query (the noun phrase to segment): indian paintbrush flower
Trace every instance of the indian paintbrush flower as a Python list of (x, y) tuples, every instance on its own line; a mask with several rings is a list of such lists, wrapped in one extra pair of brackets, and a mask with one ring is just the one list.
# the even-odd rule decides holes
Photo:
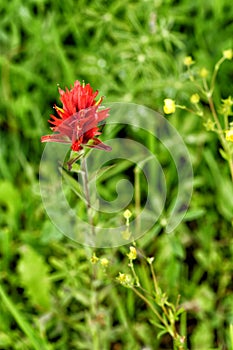
[(99, 123), (108, 117), (109, 113), (109, 109), (105, 109), (99, 110), (99, 107), (103, 99), (103, 97), (96, 101), (98, 91), (93, 92), (93, 90), (89, 84), (82, 83), (81, 85), (79, 81), (75, 81), (74, 85), (70, 90), (66, 88), (65, 91), (59, 88), (60, 99), (62, 103), (62, 108), (55, 105), (54, 106), (58, 116), (51, 115), (49, 122), (52, 126), (51, 128), (55, 133), (51, 135), (42, 136), (41, 142), (54, 142), (70, 144), (73, 151), (78, 152), (82, 150), (84, 146), (110, 151), (110, 147), (102, 143), (98, 138), (101, 133), (99, 130)]

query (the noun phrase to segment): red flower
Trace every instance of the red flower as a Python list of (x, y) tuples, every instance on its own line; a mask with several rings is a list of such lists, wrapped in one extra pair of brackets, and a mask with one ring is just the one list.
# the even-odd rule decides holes
[[(83, 82), (82, 86), (79, 81), (75, 81), (74, 86), (70, 91), (66, 87), (66, 91), (59, 88), (60, 99), (63, 105), (62, 108), (55, 105), (54, 107), (58, 115), (58, 118), (51, 114), (49, 122), (52, 126), (51, 128), (55, 133), (51, 135), (42, 136), (41, 142), (57, 142), (71, 144), (71, 149), (74, 151), (78, 151), (82, 150), (84, 145), (92, 148), (96, 148), (111, 151), (110, 147), (104, 144), (97, 138), (101, 133), (97, 124), (108, 117), (109, 109), (99, 110), (98, 109), (103, 99), (102, 96), (97, 102), (95, 99), (98, 94), (98, 91), (94, 92), (89, 83), (86, 86)], [(90, 140), (92, 140), (92, 144), (88, 144)]]

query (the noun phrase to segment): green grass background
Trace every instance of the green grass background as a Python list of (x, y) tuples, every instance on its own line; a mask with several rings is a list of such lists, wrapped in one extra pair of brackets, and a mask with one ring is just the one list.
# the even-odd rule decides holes
[[(197, 1), (182, 0), (114, 1), (90, 1), (0, 0), (0, 205), (0, 349), (115, 349), (169, 349), (173, 346), (169, 337), (157, 338), (158, 331), (150, 322), (152, 316), (143, 303), (130, 292), (111, 280), (120, 271), (127, 270), (126, 247), (97, 251), (111, 260), (110, 271), (106, 273), (100, 269), (93, 284), (93, 268), (89, 262), (92, 251), (74, 243), (57, 231), (46, 215), (40, 197), (38, 181), (38, 168), (44, 146), (40, 142), (41, 135), (48, 133), (48, 120), (54, 103), (59, 104), (57, 85), (70, 87), (76, 79), (88, 82), (104, 96), (106, 101), (132, 102), (144, 105), (161, 112), (164, 98), (175, 98), (180, 104), (186, 103), (195, 89), (190, 82), (186, 82), (182, 60), (187, 55), (192, 55), (200, 67), (212, 69), (224, 50), (232, 47), (233, 27), (233, 8), (229, 0)], [(187, 349), (233, 349), (229, 325), (233, 323), (233, 270), (232, 185), (227, 167), (219, 154), (217, 137), (207, 134), (198, 118), (180, 112), (169, 118), (182, 136), (190, 152), (194, 171), (194, 192), (188, 213), (184, 222), (169, 236), (164, 233), (161, 222), (138, 243), (145, 251), (148, 256), (155, 256), (155, 267), (161, 285), (173, 302), (180, 293), (181, 302), (187, 311), (181, 321), (181, 329), (187, 336)], [(229, 60), (221, 68), (217, 82), (215, 99), (219, 104), (220, 96), (227, 98), (232, 92), (233, 64)], [(150, 277), (145, 265), (138, 263), (137, 271), (145, 286), (150, 286)], [(173, 171), (166, 162), (166, 153), (159, 155), (168, 173)], [(168, 189), (175, 185), (169, 176)], [(109, 198), (114, 191), (109, 183)]]

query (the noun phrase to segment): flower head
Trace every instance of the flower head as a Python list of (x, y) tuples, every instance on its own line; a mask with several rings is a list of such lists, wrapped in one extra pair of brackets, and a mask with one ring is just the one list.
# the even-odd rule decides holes
[(186, 65), (188, 67), (195, 63), (195, 62), (192, 58), (191, 56), (186, 56), (183, 61), (184, 65)]
[[(102, 96), (97, 102), (95, 99), (98, 94), (98, 91), (93, 92), (93, 90), (89, 84), (82, 84), (78, 81), (75, 81), (74, 85), (70, 90), (66, 88), (65, 91), (59, 88), (60, 99), (63, 105), (62, 108), (55, 105), (54, 108), (56, 110), (58, 117), (51, 114), (49, 122), (52, 126), (51, 128), (55, 133), (51, 135), (42, 136), (41, 142), (55, 142), (71, 144), (71, 149), (78, 152), (78, 151), (82, 150), (84, 145), (93, 148), (103, 149), (109, 151), (110, 147), (104, 144), (97, 138), (101, 133), (98, 126), (99, 123), (108, 117), (109, 109), (99, 110), (99, 106), (103, 100)], [(92, 143), (88, 142), (92, 140)]]
[(224, 58), (230, 60), (232, 59), (233, 55), (233, 50), (231, 49), (227, 49), (229, 50), (224, 50), (223, 53)]
[(206, 78), (208, 76), (209, 72), (204, 66), (202, 69), (201, 67), (201, 70), (199, 72), (200, 77), (202, 78)]
[(199, 94), (195, 93), (196, 94), (191, 95), (190, 99), (191, 103), (196, 104), (198, 104), (200, 100), (200, 98)]
[(213, 122), (210, 118), (204, 123), (203, 124), (207, 131), (215, 131), (215, 122)]
[(94, 252), (92, 256), (90, 259), (90, 260), (92, 264), (96, 264), (99, 260), (99, 259)]
[(233, 129), (229, 129), (231, 130), (227, 130), (226, 133), (226, 137), (225, 137), (227, 141), (229, 141), (233, 142)]
[(132, 215), (131, 211), (128, 209), (126, 209), (123, 214), (123, 215), (125, 219), (129, 219)]
[(175, 101), (171, 99), (166, 99), (165, 98), (164, 103), (163, 109), (166, 114), (171, 114), (175, 112), (176, 108)]
[(106, 258), (102, 258), (100, 261), (101, 266), (105, 267), (105, 268), (109, 266), (109, 260)]
[(229, 116), (233, 115), (232, 108), (233, 104), (233, 100), (231, 96), (230, 96), (226, 99), (222, 99), (222, 104), (220, 108), (220, 113), (223, 113), (221, 114)]
[(133, 284), (132, 277), (128, 274), (126, 274), (119, 272), (119, 276), (117, 277), (116, 278), (117, 282), (118, 282), (122, 285), (126, 287), (131, 287)]
[(135, 247), (131, 246), (130, 247), (130, 251), (127, 255), (130, 261), (131, 260), (135, 260), (137, 257), (137, 252)]

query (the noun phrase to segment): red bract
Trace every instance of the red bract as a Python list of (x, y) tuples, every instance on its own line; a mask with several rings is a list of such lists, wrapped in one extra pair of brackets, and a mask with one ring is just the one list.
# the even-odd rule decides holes
[[(97, 102), (95, 99), (98, 94), (98, 91), (94, 92), (89, 83), (86, 86), (83, 82), (82, 86), (79, 81), (75, 81), (74, 86), (70, 91), (66, 87), (66, 91), (59, 88), (60, 99), (63, 105), (62, 108), (55, 105), (54, 107), (58, 115), (58, 118), (51, 114), (49, 122), (52, 126), (51, 128), (55, 133), (51, 135), (42, 136), (41, 142), (55, 142), (71, 144), (71, 149), (74, 151), (78, 151), (82, 150), (84, 145), (92, 148), (96, 148), (111, 151), (110, 147), (104, 144), (97, 138), (101, 133), (98, 126), (99, 122), (107, 118), (109, 114), (109, 109), (99, 110), (99, 106), (103, 100), (102, 96)], [(90, 144), (89, 141), (93, 141)]]

